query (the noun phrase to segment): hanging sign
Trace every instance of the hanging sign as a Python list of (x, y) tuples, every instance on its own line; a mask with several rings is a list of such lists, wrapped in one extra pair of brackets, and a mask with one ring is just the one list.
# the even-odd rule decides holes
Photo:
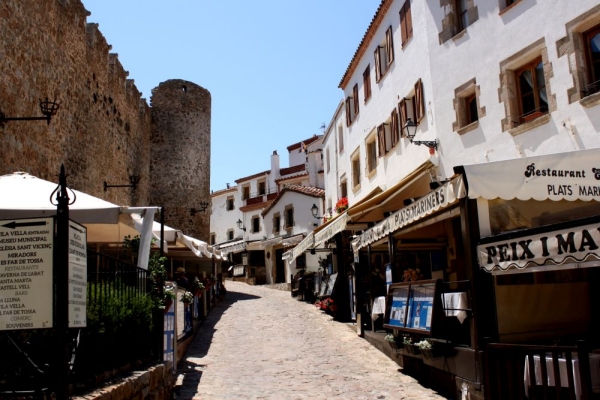
[(53, 311), (53, 244), (54, 218), (37, 218), (35, 219), (7, 220), (0, 221), (0, 330), (13, 330), (51, 328)]
[(86, 327), (86, 308), (87, 270), (87, 250), (86, 246), (87, 240), (87, 232), (85, 227), (72, 221), (69, 221), (69, 278), (68, 282), (69, 322), (69, 328), (75, 328)]

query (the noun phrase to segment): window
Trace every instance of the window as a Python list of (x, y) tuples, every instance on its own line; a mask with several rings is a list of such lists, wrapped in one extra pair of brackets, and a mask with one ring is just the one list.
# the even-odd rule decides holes
[(549, 112), (556, 110), (557, 106), (555, 97), (552, 93), (549, 82), (546, 77), (553, 76), (552, 64), (548, 60), (548, 53), (543, 37), (512, 56), (500, 62), (500, 84), (499, 97), (504, 106), (506, 118), (501, 121), (503, 131), (508, 131), (512, 135), (516, 135), (546, 123), (550, 120)]
[(273, 233), (275, 233), (275, 234), (280, 232), (281, 220), (280, 214), (279, 213), (275, 213), (273, 217)]
[(400, 11), (400, 22), (402, 42), (402, 47), (404, 47), (408, 41), (412, 36), (412, 24), (411, 9), (410, 0), (406, 0)]
[(359, 103), (358, 88), (358, 84), (355, 84), (353, 88), (353, 102), (354, 114), (354, 118), (359, 112)]
[(285, 209), (285, 225), (286, 229), (291, 229), (294, 225), (294, 212), (293, 205), (287, 205)]
[(250, 186), (248, 185), (244, 185), (242, 189), (242, 200), (247, 200), (250, 196)]
[(338, 127), (338, 140), (339, 152), (340, 154), (343, 153), (344, 148), (344, 144), (343, 129), (341, 125), (339, 126)]
[(226, 201), (226, 209), (227, 211), (231, 211), (234, 210), (234, 197), (229, 195)]
[(326, 151), (326, 168), (328, 174), (330, 171), (330, 155), (329, 148), (327, 148)]
[(353, 190), (357, 190), (358, 189), (361, 182), (360, 156), (359, 150), (357, 148), (357, 151), (353, 154), (352, 159), (352, 178)]
[(258, 195), (262, 195), (261, 196), (266, 194), (266, 185), (265, 181), (262, 181), (258, 182)]
[(392, 27), (390, 26), (386, 32), (385, 38), (376, 48), (374, 52), (375, 62), (376, 77), (376, 81), (379, 82), (382, 77), (386, 74), (390, 66), (394, 59), (393, 43), (392, 34)]
[[(565, 24), (567, 35), (556, 42), (558, 57), (567, 57), (570, 72), (573, 84), (567, 91), (569, 105), (577, 101), (586, 108), (600, 104), (600, 95), (594, 95), (600, 92), (600, 7), (596, 6)], [(550, 111), (553, 111), (552, 104), (553, 99), (550, 95)], [(552, 64), (548, 62), (545, 68), (551, 68)]]
[(370, 72), (370, 65), (368, 65), (363, 73), (363, 83), (364, 99), (364, 103), (368, 102), (367, 101), (371, 96)]
[(257, 216), (253, 216), (252, 219), (252, 233), (256, 233), (260, 232), (260, 218)]
[(391, 126), (389, 121), (382, 124), (377, 127), (377, 133), (379, 148), (379, 156), (383, 156), (389, 152), (392, 148), (391, 143)]
[(216, 243), (216, 234), (214, 233), (210, 233), (210, 243), (211, 245), (215, 245)]
[(454, 37), (463, 31), (469, 26), (478, 20), (478, 10), (474, 3), (474, 0), (449, 0), (440, 3), (446, 13), (442, 21), (442, 30), (439, 34), (439, 42), (441, 44)]
[(233, 240), (234, 238), (234, 231), (231, 229), (227, 231), (227, 240)]
[(347, 180), (344, 178), (343, 178), (340, 183), (340, 197), (346, 197), (348, 196), (347, 185)]
[(480, 108), (478, 104), (479, 100), (479, 86), (476, 85), (476, 80), (472, 79), (455, 90), (454, 107), (456, 115), (456, 120), (453, 124), (453, 130), (462, 135), (476, 128), (478, 124), (473, 124), (485, 115), (485, 107)]
[(419, 79), (415, 85), (415, 94), (413, 99), (414, 115), (417, 125), (421, 121), (424, 116), (424, 107), (423, 88), (421, 79)]
[(367, 167), (367, 173), (370, 177), (376, 170), (377, 166), (377, 153), (375, 136), (374, 134), (367, 137), (365, 145), (366, 149)]
[(600, 25), (599, 24), (584, 34), (584, 44), (586, 53), (587, 69), (587, 84), (583, 90), (583, 95), (587, 96), (595, 93), (600, 92)]
[(548, 112), (548, 102), (542, 60), (539, 58), (534, 61), (521, 68), (515, 72), (517, 82), (519, 103), (520, 122), (526, 122), (536, 118), (542, 114)]

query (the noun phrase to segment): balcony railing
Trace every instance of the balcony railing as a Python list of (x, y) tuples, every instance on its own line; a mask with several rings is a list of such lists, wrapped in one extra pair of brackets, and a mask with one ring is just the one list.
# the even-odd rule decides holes
[(278, 193), (276, 188), (275, 188), (264, 191), (263, 193), (257, 192), (251, 194), (247, 197), (241, 196), (245, 206), (257, 204), (271, 200), (276, 197)]

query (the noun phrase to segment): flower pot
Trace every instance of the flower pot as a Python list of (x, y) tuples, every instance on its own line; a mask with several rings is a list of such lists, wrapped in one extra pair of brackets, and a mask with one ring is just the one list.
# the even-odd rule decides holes
[(420, 349), (416, 346), (413, 344), (405, 343), (403, 344), (404, 348), (408, 354), (417, 355), (421, 353)]
[(424, 358), (429, 359), (435, 359), (441, 357), (440, 351), (437, 349), (432, 348), (430, 349), (421, 349), (421, 353), (422, 353)]
[(398, 350), (398, 346), (396, 342), (394, 341), (387, 341), (391, 348), (395, 350)]

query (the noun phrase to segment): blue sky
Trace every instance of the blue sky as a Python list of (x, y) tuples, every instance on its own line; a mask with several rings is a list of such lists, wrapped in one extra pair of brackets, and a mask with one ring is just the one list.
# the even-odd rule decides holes
[(160, 1), (156, 0), (81, 0), (91, 14), (87, 20), (99, 24), (99, 28), (138, 88), (149, 103), (152, 89), (168, 79), (184, 79), (195, 83), (210, 91), (212, 100), (211, 151), (211, 190), (219, 190), (238, 179), (270, 168), (270, 156), (275, 149), (281, 156), (281, 167), (288, 167), (287, 146), (322, 132), (321, 125), (329, 123), (343, 95), (338, 85), (381, 0), (233, 0), (229, 1), (185, 0)]

